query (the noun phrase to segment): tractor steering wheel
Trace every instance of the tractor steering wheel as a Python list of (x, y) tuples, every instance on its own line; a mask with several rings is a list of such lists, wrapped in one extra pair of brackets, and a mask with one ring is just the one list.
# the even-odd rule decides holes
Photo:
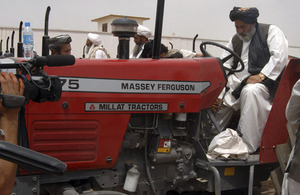
[(206, 45), (213, 45), (217, 47), (219, 47), (229, 52), (230, 54), (226, 57), (222, 59), (221, 60), (223, 64), (232, 57), (237, 57), (238, 61), (241, 65), (241, 67), (240, 69), (236, 69), (230, 68), (223, 66), (225, 70), (229, 71), (230, 72), (240, 72), (244, 70), (244, 64), (242, 60), (238, 54), (237, 54), (232, 50), (220, 44), (213, 42), (205, 41), (207, 42), (202, 42), (200, 45), (200, 49), (204, 56), (207, 57), (212, 57), (212, 55), (208, 53), (206, 49)]

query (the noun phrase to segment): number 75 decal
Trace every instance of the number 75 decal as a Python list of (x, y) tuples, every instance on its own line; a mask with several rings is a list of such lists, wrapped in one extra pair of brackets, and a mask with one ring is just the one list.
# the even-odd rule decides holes
[(63, 89), (79, 89), (79, 80), (77, 79), (70, 79), (60, 78), (61, 84)]

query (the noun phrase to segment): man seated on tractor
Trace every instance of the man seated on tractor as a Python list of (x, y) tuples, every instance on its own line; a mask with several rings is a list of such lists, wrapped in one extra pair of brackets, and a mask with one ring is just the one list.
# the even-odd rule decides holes
[[(255, 152), (259, 147), (262, 133), (272, 106), (272, 100), (271, 95), (276, 85), (276, 81), (286, 65), (288, 61), (288, 42), (282, 31), (274, 25), (263, 24), (256, 22), (259, 15), (258, 9), (253, 7), (247, 8), (234, 7), (229, 16), (231, 20), (235, 23), (236, 33), (231, 39), (227, 46), (240, 56), (245, 65), (244, 71), (228, 75), (228, 86), (231, 89), (227, 92), (223, 90), (212, 109), (215, 112), (221, 100), (221, 109), (217, 112), (215, 116), (220, 125), (221, 129), (226, 128), (229, 123), (232, 116), (235, 111), (240, 111), (240, 116), (237, 127), (237, 131), (241, 133), (243, 141), (246, 143), (249, 153)], [(240, 63), (238, 63), (236, 58), (231, 58), (223, 65), (232, 69), (240, 67)], [(223, 56), (228, 56), (228, 52), (225, 50)]]

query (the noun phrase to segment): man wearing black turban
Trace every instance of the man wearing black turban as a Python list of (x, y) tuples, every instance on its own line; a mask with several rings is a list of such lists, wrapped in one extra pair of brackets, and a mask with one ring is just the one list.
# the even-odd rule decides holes
[(230, 16), (231, 21), (240, 20), (245, 23), (248, 24), (255, 24), (257, 21), (258, 15), (259, 17), (259, 12), (257, 8), (252, 7), (250, 8), (246, 8), (234, 7), (232, 11), (231, 10), (229, 18)]
[[(237, 128), (242, 134), (242, 138), (247, 145), (249, 153), (255, 152), (260, 145), (261, 136), (270, 110), (272, 106), (271, 93), (276, 87), (276, 81), (286, 65), (288, 60), (288, 43), (284, 35), (280, 29), (274, 25), (262, 24), (257, 22), (259, 12), (257, 8), (251, 7), (247, 8), (235, 7), (231, 11), (229, 15), (230, 20), (234, 22), (237, 33), (232, 37), (227, 46), (230, 49), (234, 50), (241, 58), (245, 65), (245, 69), (241, 72), (231, 74), (228, 78), (228, 87), (231, 89), (226, 93), (224, 89), (217, 102), (224, 96), (223, 102), (224, 108), (215, 115), (220, 124), (221, 128), (226, 128), (230, 121), (231, 117), (235, 111), (240, 111), (240, 119)], [(240, 64), (237, 59), (232, 58), (223, 65), (228, 67), (240, 69)], [(226, 50), (222, 57), (230, 55)]]

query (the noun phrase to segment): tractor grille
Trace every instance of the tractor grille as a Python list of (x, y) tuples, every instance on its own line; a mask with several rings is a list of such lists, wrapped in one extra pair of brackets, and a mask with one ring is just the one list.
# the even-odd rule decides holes
[(65, 162), (86, 161), (91, 161), (96, 159), (97, 155), (97, 148), (99, 125), (98, 121), (33, 121), (31, 128), (31, 138), (30, 143), (31, 149), (54, 157)]

